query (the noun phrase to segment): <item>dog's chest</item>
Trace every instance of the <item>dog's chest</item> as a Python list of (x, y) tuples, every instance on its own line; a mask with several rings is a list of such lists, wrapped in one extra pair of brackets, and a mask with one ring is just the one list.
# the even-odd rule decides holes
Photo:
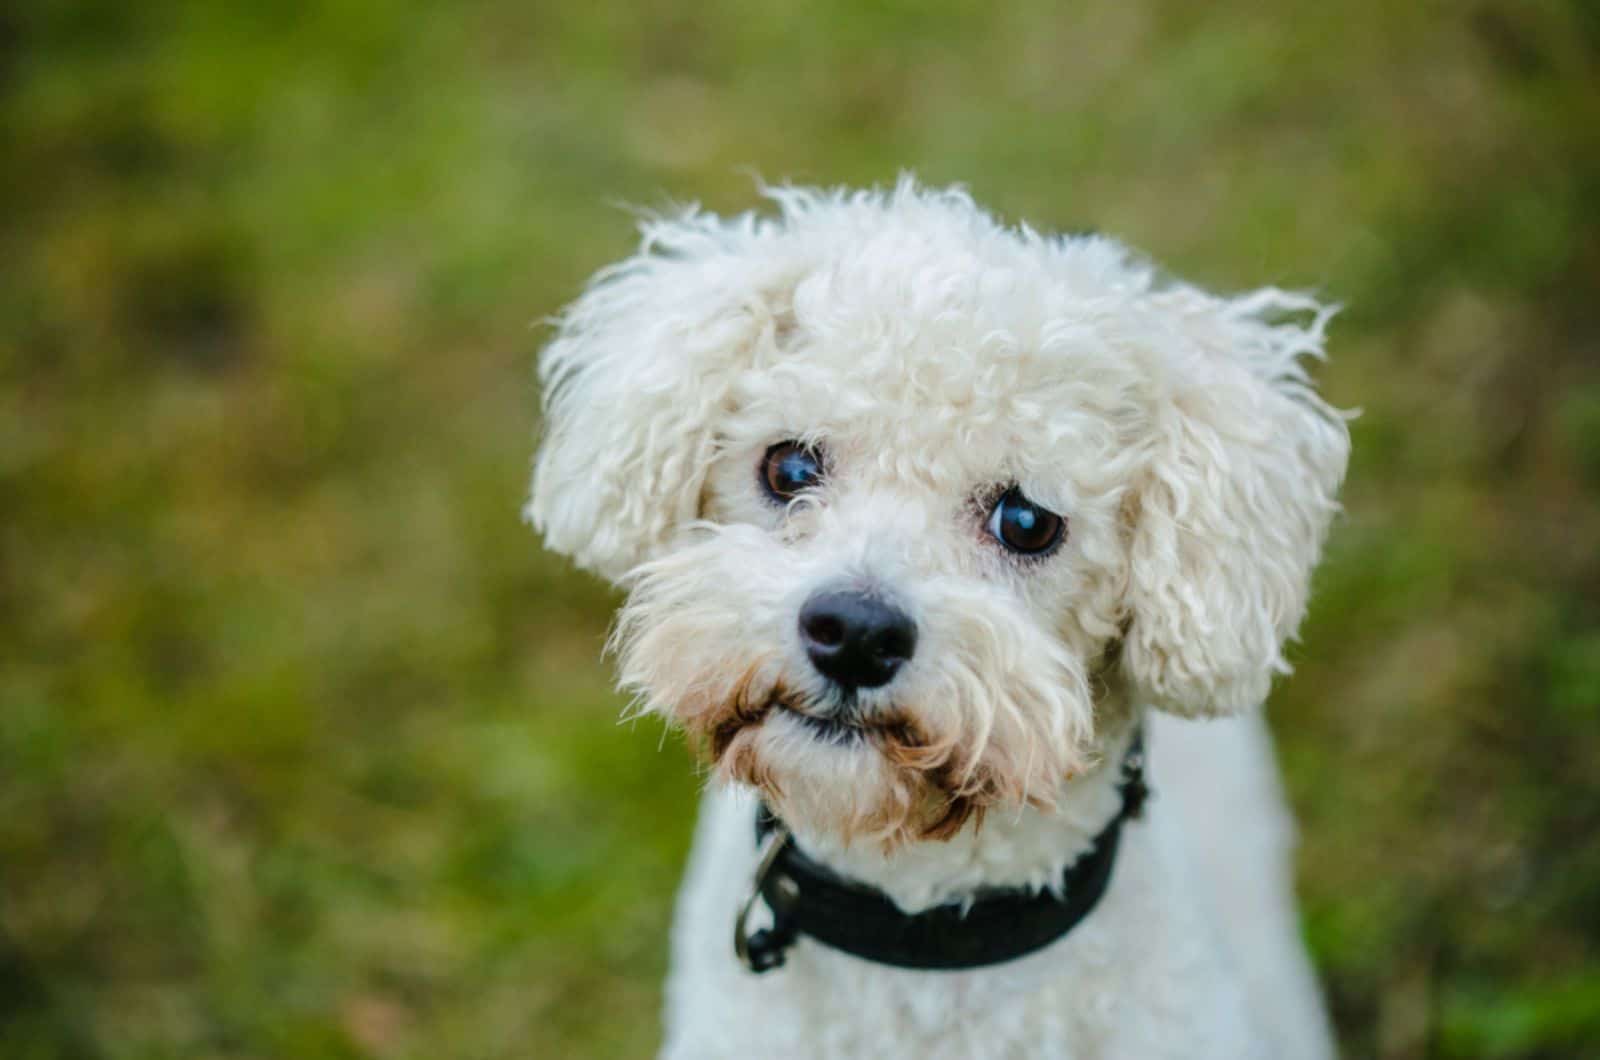
[(1152, 856), (1146, 839), (1135, 835), (1120, 861), (1119, 880), (1090, 918), (1059, 942), (1020, 960), (968, 972), (910, 972), (845, 956), (802, 938), (783, 968), (753, 976), (734, 959), (730, 942), (732, 916), (749, 873), (751, 837), (744, 810), (709, 805), (680, 904), (667, 1015), (667, 1058), (770, 1057), (1057, 1058), (1251, 1056), (1239, 990), (1215, 967), (1197, 925), (1183, 923), (1182, 903), (1157, 894), (1163, 877), (1142, 863)]

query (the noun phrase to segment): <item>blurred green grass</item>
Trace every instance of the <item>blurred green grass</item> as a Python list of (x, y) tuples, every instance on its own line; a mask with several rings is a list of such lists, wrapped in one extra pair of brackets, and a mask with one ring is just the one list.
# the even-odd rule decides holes
[(614, 598), (547, 555), (516, 520), (533, 428), (535, 323), (632, 242), (624, 203), (753, 206), (752, 172), (804, 182), (881, 184), (906, 167), (1043, 227), (1113, 231), (1185, 274), (1222, 289), (1278, 281), (1347, 301), (1322, 378), (1336, 403), (1363, 406), (1346, 506), (1275, 721), (1303, 834), (1301, 874), (1308, 928), (1349, 1056), (1566, 1058), (1600, 1053), (1600, 8), (1591, 0), (1457, 4), (1045, 4), (667, 4), (47, 2), (0, 10), (0, 1056), (10, 1058), (642, 1056), (655, 1042), (665, 934), (698, 781), (685, 756), (650, 723), (622, 727), (599, 650)]

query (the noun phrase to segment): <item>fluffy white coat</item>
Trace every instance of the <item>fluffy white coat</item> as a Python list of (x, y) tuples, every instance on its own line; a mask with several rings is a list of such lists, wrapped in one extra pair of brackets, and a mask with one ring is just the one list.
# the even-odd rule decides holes
[[(1300, 359), (1320, 355), (1329, 310), (1305, 296), (1269, 289), (1229, 299), (1167, 280), (1109, 238), (1053, 238), (1000, 225), (959, 190), (928, 191), (907, 180), (889, 192), (770, 191), (778, 214), (720, 219), (692, 211), (648, 223), (639, 253), (600, 275), (565, 315), (541, 362), (546, 419), (528, 514), (550, 545), (629, 590), (614, 638), (623, 686), (702, 745), (714, 771), (675, 928), (665, 1057), (1322, 1057), (1332, 1054), (1327, 1024), (1298, 935), (1291, 888), (1290, 832), (1258, 706), (1301, 618), (1349, 449), (1344, 419), (1316, 396)], [(992, 886), (1051, 887), (1116, 810), (1115, 769), (1134, 723), (1148, 729), (1157, 799), (1125, 835), (1109, 892), (1086, 922), (1040, 953), (968, 973), (902, 971), (856, 959), (802, 939), (782, 969), (757, 977), (734, 960), (731, 927), (754, 866), (753, 788), (778, 810), (809, 854), (915, 911)], [(916, 653), (886, 686), (845, 694), (809, 664), (795, 616), (808, 597), (837, 586), (884, 597), (915, 618)], [(988, 513), (1008, 489), (1065, 519), (1065, 533), (1048, 553), (1021, 556), (994, 535)], [(825, 473), (787, 503), (762, 488), (762, 459), (784, 441), (806, 447)], [(853, 739), (819, 737), (816, 719), (848, 720)]]

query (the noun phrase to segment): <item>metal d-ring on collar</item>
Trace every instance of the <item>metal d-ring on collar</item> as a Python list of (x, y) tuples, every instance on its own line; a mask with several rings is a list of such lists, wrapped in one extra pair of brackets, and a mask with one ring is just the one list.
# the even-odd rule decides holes
[[(779, 825), (766, 835), (750, 892), (741, 907), (736, 921), (734, 945), (737, 958), (754, 972), (764, 972), (782, 964), (784, 952), (796, 937), (793, 923), (783, 916), (786, 910), (774, 908), (774, 921), (771, 927), (750, 933), (748, 929), (752, 912), (762, 896), (768, 877), (777, 861), (793, 843), (793, 837), (787, 827)], [(790, 878), (783, 877), (777, 892), (781, 903), (783, 897), (798, 898), (798, 887)]]
[[(951, 970), (978, 967), (1015, 959), (1058, 940), (1091, 913), (1108, 886), (1123, 822), (1138, 818), (1150, 793), (1144, 779), (1143, 732), (1136, 729), (1121, 764), (1120, 809), (1096, 837), (1089, 850), (1065, 871), (1059, 890), (994, 889), (980, 892), (967, 902), (944, 905), (907, 915), (879, 890), (841, 878), (810, 859), (796, 846), (790, 830), (763, 805), (758, 810), (756, 830), (761, 849), (750, 892), (738, 912), (734, 941), (736, 956), (755, 974), (782, 966), (786, 952), (801, 933), (851, 955), (899, 967), (928, 970)], [(750, 923), (758, 901), (764, 899), (772, 915), (771, 926), (751, 932)]]

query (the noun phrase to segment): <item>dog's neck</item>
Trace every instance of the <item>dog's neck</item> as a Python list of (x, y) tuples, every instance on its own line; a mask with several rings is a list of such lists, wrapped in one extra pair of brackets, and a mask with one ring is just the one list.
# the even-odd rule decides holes
[(1121, 808), (1121, 764), (1135, 729), (1131, 718), (1122, 717), (1104, 739), (1096, 768), (1065, 785), (1053, 809), (993, 809), (963, 827), (953, 838), (907, 843), (887, 852), (872, 843), (845, 843), (836, 837), (793, 827), (796, 842), (807, 856), (843, 877), (877, 888), (908, 913), (970, 898), (981, 890), (997, 888), (1045, 888), (1059, 881), (1064, 871), (1092, 846), (1096, 837)]

